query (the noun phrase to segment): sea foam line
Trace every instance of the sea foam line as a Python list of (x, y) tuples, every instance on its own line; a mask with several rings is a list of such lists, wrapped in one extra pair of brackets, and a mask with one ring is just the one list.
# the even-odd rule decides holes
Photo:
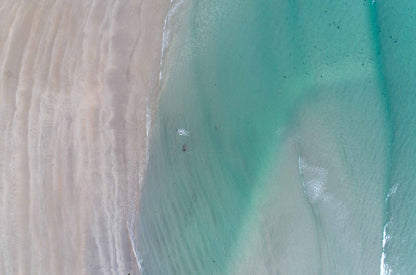
[(163, 72), (164, 60), (165, 52), (168, 46), (169, 46), (170, 38), (170, 29), (168, 28), (169, 22), (178, 9), (182, 4), (185, 1), (183, 0), (178, 1), (170, 0), (170, 3), (168, 11), (165, 18), (164, 23), (162, 37), (162, 47), (161, 51), (160, 68), (159, 79), (159, 83), (162, 81), (163, 77)]
[[(392, 270), (389, 266), (385, 261), (386, 257), (385, 248), (387, 242), (391, 237), (391, 236), (387, 234), (387, 228), (389, 224), (389, 222), (387, 222), (384, 226), (383, 232), (382, 247), (382, 254), (380, 260), (380, 275), (390, 275), (392, 274)], [(399, 186), (399, 184), (394, 184), (389, 190), (387, 195), (386, 196), (385, 201), (387, 204), (391, 196), (393, 196), (396, 192)]]
[(385, 246), (387, 242), (390, 238), (390, 235), (387, 234), (387, 230), (388, 224), (387, 222), (384, 227), (383, 233), (382, 248), (382, 253), (380, 261), (380, 275), (391, 275), (392, 270), (391, 269), (387, 263), (385, 263), (386, 254), (385, 253)]
[(138, 252), (136, 251), (135, 240), (136, 239), (133, 232), (133, 227), (134, 219), (133, 217), (129, 223), (126, 221), (127, 228), (129, 235), (130, 242), (134, 256), (136, 261), (137, 267), (140, 270), (138, 271), (142, 271), (142, 267), (141, 264), (143, 260), (138, 256)]
[(389, 199), (389, 198), (396, 193), (397, 190), (399, 186), (399, 184), (396, 184), (390, 188), (385, 200), (387, 203)]
[[(163, 78), (163, 70), (165, 54), (167, 48), (168, 48), (170, 40), (170, 29), (168, 28), (169, 22), (180, 6), (185, 0), (181, 0), (177, 2), (173, 0), (170, 0), (170, 4), (164, 21), (162, 36), (162, 44), (160, 61), (159, 84), (159, 88), (161, 82)], [(142, 184), (144, 179), (143, 172), (147, 170), (149, 161), (149, 144), (150, 134), (152, 122), (152, 116), (151, 101), (148, 97), (146, 100), (146, 145), (145, 143), (146, 148), (144, 165), (144, 169), (139, 169), (138, 178), (139, 176), (139, 189), (142, 189)], [(129, 237), (136, 263), (139, 270), (141, 273), (143, 270), (143, 259), (140, 255), (140, 251), (136, 250), (135, 241), (136, 240), (133, 229), (134, 219), (134, 215), (131, 219), (130, 223), (127, 223), (127, 228), (129, 233)], [(139, 191), (139, 198), (141, 195), (141, 191)]]
[[(148, 167), (149, 159), (150, 151), (149, 153), (150, 147), (149, 149), (150, 139), (150, 134), (152, 122), (152, 113), (151, 104), (149, 98), (147, 98), (146, 103), (146, 131), (145, 152), (145, 158), (144, 163), (142, 167), (144, 166), (144, 168), (139, 168), (139, 175), (138, 173), (139, 179), (139, 188), (141, 188), (144, 177), (143, 178), (144, 171), (146, 171)], [(140, 191), (139, 195), (139, 197), (141, 193)]]

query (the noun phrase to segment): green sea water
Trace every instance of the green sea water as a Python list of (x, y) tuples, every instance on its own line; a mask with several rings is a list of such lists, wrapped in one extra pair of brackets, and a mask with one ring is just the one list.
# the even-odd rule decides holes
[(392, 274), (416, 274), (416, 216), (415, 212), (416, 204), (415, 165), (416, 141), (415, 143), (416, 130), (414, 126), (416, 122), (416, 95), (415, 91), (416, 81), (414, 71), (416, 60), (414, 53), (416, 49), (414, 34), (416, 23), (414, 19), (416, 3), (412, 2), (402, 3), (394, 3), (387, 1), (379, 1), (375, 13), (378, 27), (382, 69), (386, 91), (386, 96), (390, 118), (391, 135), (390, 140), (391, 147), (389, 162), (389, 190), (386, 197), (386, 233), (388, 237), (386, 244), (386, 262)]
[[(412, 213), (416, 190), (412, 183), (414, 156), (416, 148), (414, 127), (416, 99), (412, 89), (415, 81), (413, 75), (411, 5), (386, 2), (350, 1), (343, 2), (327, 1), (273, 1), (214, 0), (183, 2), (168, 26), (171, 40), (164, 62), (160, 101), (152, 130), (148, 171), (141, 193), (138, 250), (143, 274), (411, 274), (416, 268), (414, 264), (416, 214)], [(187, 129), (190, 135), (178, 135), (177, 128)]]

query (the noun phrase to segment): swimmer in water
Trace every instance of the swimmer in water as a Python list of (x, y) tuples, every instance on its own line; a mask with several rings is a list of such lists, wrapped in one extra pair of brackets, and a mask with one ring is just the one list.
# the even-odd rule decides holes
[(190, 132), (185, 129), (181, 128), (176, 128), (176, 131), (179, 136), (189, 136)]

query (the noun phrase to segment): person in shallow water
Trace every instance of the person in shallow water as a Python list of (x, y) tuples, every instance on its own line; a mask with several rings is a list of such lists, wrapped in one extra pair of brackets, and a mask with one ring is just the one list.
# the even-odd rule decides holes
[(182, 151), (185, 152), (187, 149), (185, 143), (182, 147)]
[(183, 128), (176, 128), (176, 132), (177, 132), (179, 136), (189, 136), (189, 134), (190, 132)]

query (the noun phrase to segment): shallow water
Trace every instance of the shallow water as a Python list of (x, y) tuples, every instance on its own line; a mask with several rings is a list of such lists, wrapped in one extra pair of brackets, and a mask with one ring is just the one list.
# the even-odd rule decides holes
[[(400, 240), (412, 241), (414, 233), (411, 227), (416, 216), (412, 215), (412, 159), (414, 130), (409, 126), (414, 118), (411, 71), (412, 59), (410, 55), (411, 43), (406, 28), (400, 32), (407, 19), (398, 17), (399, 11), (410, 7), (393, 6), (398, 9), (390, 15), (391, 4), (362, 1), (341, 2), (325, 1), (318, 5), (303, 1), (185, 1), (178, 17), (184, 20), (172, 24), (173, 36), (165, 64), (159, 109), (152, 133), (149, 167), (140, 202), (139, 249), (144, 274), (379, 274), (411, 274), (414, 248)], [(189, 130), (189, 136), (178, 135), (177, 128)]]

